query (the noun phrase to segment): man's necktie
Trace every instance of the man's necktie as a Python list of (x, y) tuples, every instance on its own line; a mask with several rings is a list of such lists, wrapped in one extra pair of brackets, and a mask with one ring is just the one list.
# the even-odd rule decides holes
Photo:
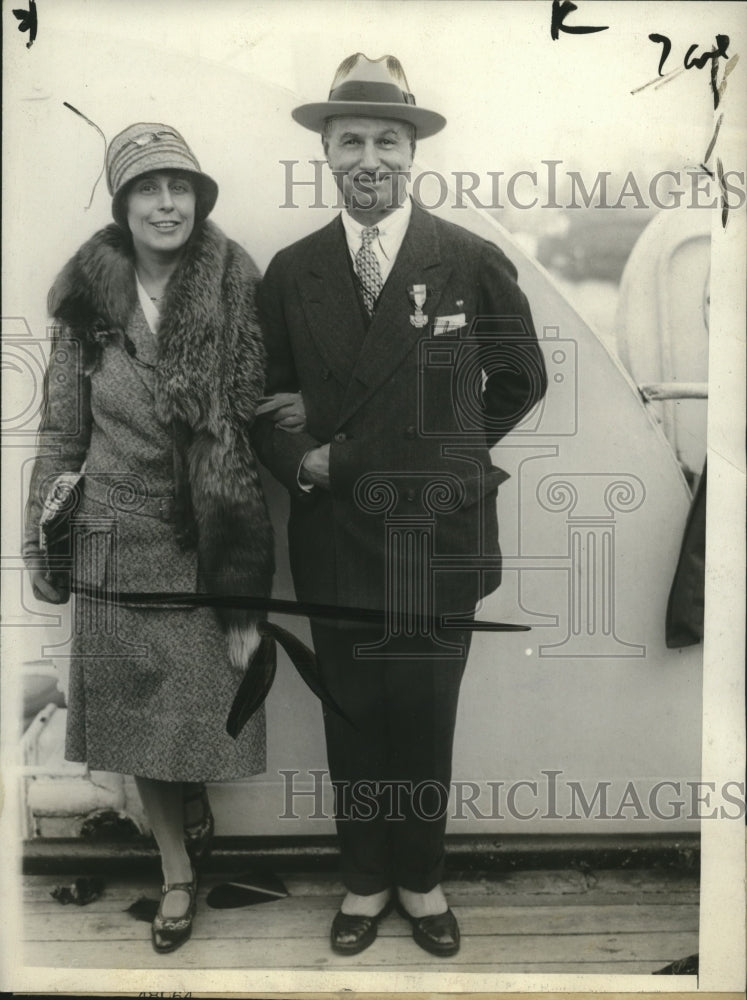
[(373, 241), (378, 238), (379, 230), (376, 226), (363, 228), (361, 235), (362, 242), (355, 259), (355, 270), (361, 283), (364, 303), (370, 317), (373, 313), (375, 304), (383, 286), (383, 282), (379, 263), (372, 245)]

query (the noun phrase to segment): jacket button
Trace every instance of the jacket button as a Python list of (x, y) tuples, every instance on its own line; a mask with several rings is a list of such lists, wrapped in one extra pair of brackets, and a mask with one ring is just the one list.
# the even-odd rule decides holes
[(414, 502), (415, 498), (415, 489), (408, 489), (406, 493), (406, 500), (409, 502)]
[(343, 442), (347, 440), (347, 435), (343, 432), (337, 432), (334, 436), (334, 441), (339, 443)]
[(416, 436), (416, 428), (411, 425), (406, 428), (403, 436), (407, 439), (414, 439)]
[(325, 381), (329, 380), (331, 373), (329, 369), (325, 368), (322, 372), (321, 377), (323, 381)]

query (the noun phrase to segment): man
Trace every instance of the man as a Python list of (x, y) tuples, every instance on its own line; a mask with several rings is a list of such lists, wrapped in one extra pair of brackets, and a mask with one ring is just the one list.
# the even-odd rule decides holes
[[(346, 208), (332, 223), (275, 255), (257, 298), (268, 351), (268, 393), (302, 392), (308, 421), (302, 433), (281, 433), (265, 418), (258, 420), (254, 435), (261, 459), (290, 492), (289, 549), (298, 600), (340, 607), (341, 621), (311, 620), (314, 646), (324, 683), (353, 725), (325, 708), (325, 731), (347, 895), (332, 925), (332, 948), (342, 954), (357, 954), (375, 940), (378, 923), (394, 903), (412, 925), (415, 941), (432, 954), (448, 957), (459, 949), (459, 927), (441, 889), (446, 813), (458, 692), (472, 633), (467, 626), (478, 601), (501, 582), (495, 492), (507, 474), (491, 464), (489, 448), (527, 414), (546, 391), (545, 369), (526, 300), (515, 282), (516, 269), (495, 246), (427, 213), (408, 198), (407, 183), (417, 141), (442, 129), (444, 117), (415, 105), (399, 61), (389, 56), (373, 61), (358, 53), (341, 63), (326, 102), (303, 105), (292, 113), (297, 123), (318, 132)], [(356, 624), (344, 609), (378, 609), (383, 625)]]

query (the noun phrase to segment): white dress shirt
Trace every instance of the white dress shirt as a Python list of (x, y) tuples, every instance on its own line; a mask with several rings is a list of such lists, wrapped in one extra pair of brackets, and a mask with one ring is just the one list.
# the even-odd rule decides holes
[[(387, 215), (377, 224), (379, 232), (378, 237), (371, 245), (379, 263), (382, 281), (386, 281), (393, 267), (410, 221), (412, 208), (411, 200), (408, 196), (402, 205)], [(365, 227), (355, 220), (347, 211), (342, 211), (341, 218), (349, 250), (354, 263), (362, 242), (362, 232)]]

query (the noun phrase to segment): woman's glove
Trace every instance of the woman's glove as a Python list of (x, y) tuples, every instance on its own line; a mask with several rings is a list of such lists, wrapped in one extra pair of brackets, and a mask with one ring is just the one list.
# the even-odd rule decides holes
[(256, 416), (269, 415), (275, 426), (289, 433), (298, 433), (304, 430), (306, 425), (306, 414), (301, 392), (296, 393), (277, 393), (271, 396), (262, 398), (256, 412)]
[(28, 572), (32, 590), (34, 597), (41, 602), (56, 605), (65, 604), (69, 598), (69, 593), (64, 593), (56, 588), (50, 581), (44, 569), (39, 568), (29, 567)]
[(28, 530), (23, 545), (23, 558), (30, 575), (32, 591), (37, 600), (57, 605), (66, 603), (70, 598), (72, 564), (71, 551), (71, 518), (80, 501), (82, 472), (61, 472), (54, 481), (44, 500), (39, 517), (38, 533)]

